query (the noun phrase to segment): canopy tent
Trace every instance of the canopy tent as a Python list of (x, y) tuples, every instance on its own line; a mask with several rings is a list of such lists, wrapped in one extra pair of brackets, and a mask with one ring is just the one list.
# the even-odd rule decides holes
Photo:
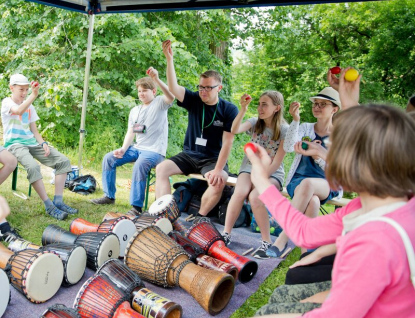
[(319, 0), (315, 1), (311, 0), (229, 0), (222, 1), (214, 0), (157, 0), (153, 1), (145, 0), (27, 0), (27, 1), (61, 8), (82, 13), (89, 15), (89, 26), (86, 61), (84, 82), (82, 112), (81, 118), (79, 152), (78, 166), (81, 171), (82, 167), (82, 162), (83, 142), (85, 134), (85, 122), (88, 91), (91, 56), (94, 22), (94, 17), (96, 14), (119, 13), (166, 11), (191, 10), (236, 8), (249, 7), (274, 6), (299, 5), (344, 2), (356, 2), (359, 0), (344, 1), (346, 0)]

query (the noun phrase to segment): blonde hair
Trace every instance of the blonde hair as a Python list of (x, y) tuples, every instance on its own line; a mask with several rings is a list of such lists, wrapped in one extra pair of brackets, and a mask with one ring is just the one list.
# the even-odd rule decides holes
[(341, 186), (344, 190), (365, 193), (381, 198), (390, 197), (403, 197), (415, 192), (415, 147), (413, 147), (413, 139), (415, 135), (415, 121), (401, 110), (390, 106), (378, 105), (369, 105), (367, 106), (358, 106), (341, 112), (335, 118), (333, 131), (330, 136), (331, 144), (327, 158), (326, 177), (332, 189), (337, 189)]
[[(278, 140), (281, 135), (281, 125), (286, 122), (283, 116), (284, 100), (283, 96), (280, 92), (276, 91), (266, 91), (261, 94), (260, 98), (266, 96), (270, 98), (274, 106), (280, 105), (280, 110), (273, 114), (272, 123), (273, 133), (272, 140)], [(266, 126), (264, 120), (259, 118), (255, 125), (254, 130), (257, 134), (262, 134), (264, 131)]]
[(220, 84), (222, 84), (222, 77), (219, 72), (212, 70), (208, 70), (200, 75), (200, 78), (213, 78)]
[(156, 89), (157, 86), (156, 85), (154, 81), (149, 77), (144, 77), (142, 78), (141, 78), (135, 82), (136, 87), (138, 90), (139, 86), (140, 86), (145, 89), (152, 89), (150, 90)]

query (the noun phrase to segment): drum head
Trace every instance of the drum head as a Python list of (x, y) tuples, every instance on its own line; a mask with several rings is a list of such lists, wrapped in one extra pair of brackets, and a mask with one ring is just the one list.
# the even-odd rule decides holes
[(156, 220), (155, 219), (154, 225), (160, 228), (165, 234), (169, 234), (173, 229), (171, 222), (168, 219), (164, 218), (160, 218)]
[(97, 257), (97, 266), (99, 267), (103, 264), (109, 259), (114, 258), (118, 258), (120, 253), (120, 245), (118, 237), (115, 235), (107, 235), (100, 245)]
[(149, 211), (148, 211), (150, 215), (157, 215), (167, 208), (172, 201), (173, 200), (173, 195), (169, 194), (165, 194), (167, 195), (164, 195), (158, 199), (150, 206)]
[(119, 240), (120, 246), (120, 255), (118, 256), (124, 257), (126, 247), (129, 241), (136, 231), (136, 227), (134, 223), (134, 222), (129, 219), (123, 219), (118, 222), (114, 227), (112, 231), (112, 233), (116, 234)]
[(66, 278), (70, 284), (75, 284), (80, 281), (84, 274), (86, 266), (87, 260), (87, 256), (86, 252), (84, 248), (80, 246), (76, 246), (70, 255), (67, 261), (66, 266)]
[(10, 287), (9, 280), (6, 274), (3, 270), (0, 269), (0, 316), (1, 318), (6, 309), (9, 302), (10, 296)]
[(29, 297), (35, 301), (39, 302), (43, 302), (53, 297), (59, 289), (63, 280), (64, 270), (61, 259), (56, 255), (52, 253), (44, 253), (37, 258), (30, 267), (27, 273), (26, 282), (26, 290)]

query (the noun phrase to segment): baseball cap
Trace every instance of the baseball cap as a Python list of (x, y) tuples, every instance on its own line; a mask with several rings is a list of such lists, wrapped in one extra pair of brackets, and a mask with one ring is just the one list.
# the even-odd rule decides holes
[(30, 83), (28, 79), (24, 75), (20, 74), (15, 74), (10, 77), (10, 85), (30, 85)]
[(315, 99), (323, 99), (328, 100), (332, 102), (336, 105), (341, 109), (341, 103), (340, 99), (339, 94), (336, 90), (331, 87), (326, 87), (315, 96), (309, 98), (313, 103)]

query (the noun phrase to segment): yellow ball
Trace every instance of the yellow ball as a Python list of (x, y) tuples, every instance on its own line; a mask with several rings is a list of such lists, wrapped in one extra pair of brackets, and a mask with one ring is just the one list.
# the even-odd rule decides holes
[(354, 81), (358, 78), (359, 74), (357, 70), (352, 68), (347, 71), (346, 71), (345, 75), (345, 79), (348, 81)]

